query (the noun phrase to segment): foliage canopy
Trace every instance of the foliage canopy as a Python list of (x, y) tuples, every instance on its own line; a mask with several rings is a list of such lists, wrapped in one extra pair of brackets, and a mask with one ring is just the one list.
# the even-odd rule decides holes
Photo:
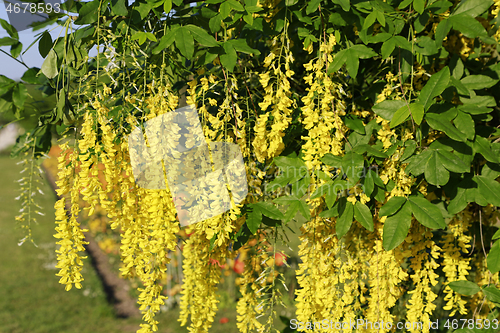
[[(235, 257), (237, 251), (249, 251), (240, 287), (238, 326), (242, 332), (272, 330), (281, 293), (280, 276), (266, 248), (284, 237), (288, 222), (301, 216), (307, 220), (301, 228), (296, 298), (298, 321), (311, 322), (329, 318), (339, 322), (351, 319), (421, 322), (448, 316), (477, 319), (498, 317), (500, 248), (498, 227), (500, 199), (500, 136), (498, 83), (500, 78), (498, 1), (482, 0), (353, 0), (313, 1), (282, 0), (136, 1), (130, 5), (124, 0), (77, 2), (70, 0), (62, 6), (71, 14), (51, 14), (49, 20), (34, 27), (41, 30), (54, 21), (63, 26), (62, 35), (53, 41), (47, 30), (40, 33), (35, 43), (45, 60), (41, 68), (28, 68), (20, 83), (0, 76), (0, 110), (18, 117), (37, 117), (37, 125), (19, 139), (13, 152), (39, 158), (51, 148), (53, 134), (73, 142), (73, 148), (65, 142), (59, 164), (59, 194), (67, 196), (56, 203), (61, 284), (81, 286), (79, 254), (85, 241), (77, 219), (80, 196), (87, 202), (90, 216), (98, 204), (107, 210), (112, 228), (122, 231), (123, 276), (138, 276), (144, 284), (139, 301), (145, 322), (142, 333), (157, 329), (154, 314), (165, 299), (157, 282), (166, 271), (167, 252), (175, 248), (179, 226), (169, 190), (154, 191), (138, 188), (131, 177), (126, 138), (135, 127), (184, 103), (197, 107), (207, 141), (237, 142), (243, 152), (250, 191), (245, 203), (222, 215), (187, 227), (181, 321), (197, 333), (208, 330), (216, 309), (216, 291), (220, 273), (211, 264)], [(38, 84), (46, 96), (56, 96), (55, 108), (32, 114), (25, 113), (26, 84)], [(20, 51), (18, 34), (6, 21), (1, 22), (11, 37), (0, 40), (1, 45), (11, 45), (11, 56), (18, 59)], [(106, 185), (97, 181), (98, 163), (104, 164)], [(64, 208), (66, 200), (72, 204), (69, 219)], [(23, 214), (19, 219), (28, 225), (31, 217)], [(97, 56), (89, 58), (92, 49), (97, 47)]]

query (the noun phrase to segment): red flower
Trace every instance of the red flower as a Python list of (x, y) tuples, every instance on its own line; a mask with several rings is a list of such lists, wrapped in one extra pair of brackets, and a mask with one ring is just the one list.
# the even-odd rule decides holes
[(222, 317), (219, 321), (220, 324), (225, 324), (229, 322), (229, 319), (226, 317)]
[(244, 266), (245, 266), (244, 262), (239, 260), (235, 260), (233, 268), (234, 272), (236, 272), (238, 274), (242, 274), (244, 270)]
[(209, 260), (211, 265), (215, 265), (216, 264), (221, 268), (225, 267), (219, 263), (221, 262), (217, 261), (219, 260), (213, 259), (210, 258)]
[(283, 266), (286, 261), (287, 257), (285, 254), (281, 253), (276, 253), (275, 256), (275, 262), (276, 266), (280, 267)]

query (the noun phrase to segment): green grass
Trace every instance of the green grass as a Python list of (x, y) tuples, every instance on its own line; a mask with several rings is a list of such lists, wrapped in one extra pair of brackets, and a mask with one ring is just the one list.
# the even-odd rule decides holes
[[(32, 225), (33, 237), (39, 248), (27, 243), (19, 247), (17, 243), (24, 235), (16, 226), (15, 218), (20, 208), (20, 203), (14, 199), (20, 193), (17, 181), (20, 177), (20, 166), (16, 164), (17, 160), (13, 160), (4, 155), (0, 155), (0, 221), (0, 333), (92, 333), (135, 332), (139, 327), (140, 319), (122, 319), (115, 317), (112, 306), (108, 303), (100, 281), (92, 267), (89, 258), (85, 262), (83, 273), (85, 279), (81, 291), (74, 288), (68, 292), (64, 291), (64, 286), (58, 283), (59, 277), (55, 276), (55, 265), (54, 210), (55, 196), (46, 182), (42, 189), (45, 195), (37, 195), (35, 200), (43, 207), (44, 216), (38, 216), (38, 225)], [(234, 308), (220, 309), (211, 332), (218, 333), (236, 333), (236, 313)], [(177, 319), (179, 314), (178, 308), (158, 314), (159, 333), (188, 332), (185, 327), (180, 327)], [(219, 324), (219, 319), (224, 316), (229, 318), (230, 322), (226, 324)]]

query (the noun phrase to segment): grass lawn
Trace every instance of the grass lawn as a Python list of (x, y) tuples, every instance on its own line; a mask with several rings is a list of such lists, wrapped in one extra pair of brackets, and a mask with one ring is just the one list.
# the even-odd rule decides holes
[[(140, 319), (124, 319), (116, 318), (112, 307), (107, 301), (99, 279), (92, 267), (89, 259), (86, 260), (83, 274), (85, 279), (82, 290), (73, 289), (66, 293), (64, 286), (58, 283), (57, 270), (55, 266), (54, 210), (55, 196), (47, 183), (42, 189), (45, 195), (37, 195), (36, 200), (43, 208), (44, 216), (38, 216), (38, 225), (32, 226), (34, 238), (38, 248), (29, 243), (20, 246), (16, 245), (23, 235), (16, 225), (15, 217), (20, 209), (20, 203), (14, 199), (19, 194), (17, 181), (20, 177), (20, 165), (16, 165), (17, 160), (13, 160), (4, 155), (0, 155), (0, 168), (2, 172), (0, 178), (0, 333), (90, 333), (135, 332), (139, 327)], [(209, 331), (217, 333), (236, 333), (236, 313), (234, 308), (219, 310), (213, 328)], [(177, 321), (178, 309), (158, 314), (159, 326), (159, 333), (188, 332), (185, 327), (180, 327)], [(219, 319), (225, 316), (231, 320), (226, 324), (219, 324)]]

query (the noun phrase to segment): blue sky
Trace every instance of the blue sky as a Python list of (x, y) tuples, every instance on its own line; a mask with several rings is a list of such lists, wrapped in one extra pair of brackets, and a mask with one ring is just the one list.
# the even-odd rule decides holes
[[(13, 79), (18, 79), (22, 76), (26, 69), (25, 67), (3, 53), (0, 53), (0, 74)], [(38, 51), (38, 47), (36, 42), (24, 55), (21, 56), (23, 61), (30, 67), (41, 67), (43, 60)], [(19, 32), (20, 41), (23, 45), (23, 53), (29, 45), (36, 39), (35, 35), (41, 31), (32, 32), (30, 29)], [(5, 7), (4, 2), (0, 0), (0, 18), (9, 21)], [(54, 40), (59, 34), (61, 28), (57, 27), (57, 25), (52, 25), (48, 29), (56, 28), (50, 32)], [(0, 27), (0, 38), (6, 37), (8, 36), (7, 32)], [(10, 54), (10, 46), (1, 47), (1, 49)]]

